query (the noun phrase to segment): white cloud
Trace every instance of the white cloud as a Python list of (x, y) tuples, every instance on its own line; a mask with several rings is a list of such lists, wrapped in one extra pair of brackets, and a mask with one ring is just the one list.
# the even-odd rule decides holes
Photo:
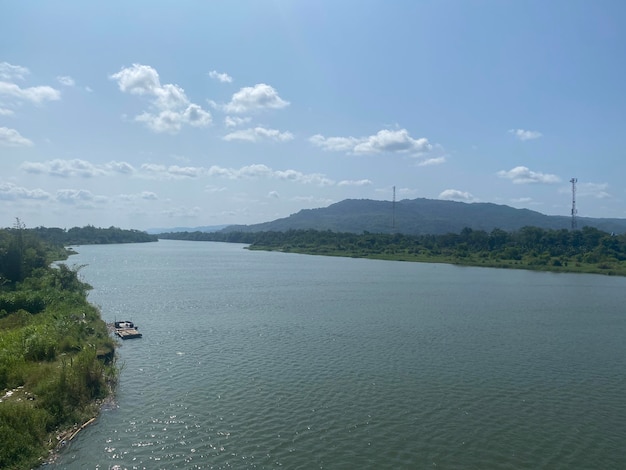
[(194, 127), (205, 127), (211, 124), (212, 120), (210, 113), (204, 110), (198, 105), (194, 104), (190, 104), (184, 111), (184, 115), (186, 122), (190, 125)]
[(230, 179), (256, 179), (260, 178), (277, 179), (308, 184), (316, 184), (322, 186), (334, 185), (334, 182), (323, 175), (317, 173), (307, 174), (294, 170), (274, 170), (267, 166), (262, 164), (255, 164), (242, 167), (238, 169), (228, 168), (213, 166), (208, 169), (208, 175)]
[(17, 130), (4, 127), (0, 127), (0, 145), (12, 147), (27, 146), (32, 146), (34, 142), (22, 136)]
[(72, 87), (75, 85), (75, 81), (72, 77), (68, 76), (57, 76), (57, 81), (61, 84), (65, 86)]
[(270, 198), (279, 199), (280, 197), (279, 193), (276, 191), (270, 191), (268, 194), (268, 198)]
[(289, 132), (281, 132), (275, 129), (269, 129), (261, 127), (252, 128), (235, 131), (224, 136), (223, 139), (227, 141), (238, 140), (242, 140), (252, 142), (256, 142), (263, 139), (271, 140), (281, 142), (292, 140), (295, 137)]
[(446, 162), (446, 157), (444, 156), (438, 156), (440, 157), (429, 158), (419, 162), (417, 166), (432, 166), (442, 164)]
[(308, 139), (310, 142), (316, 146), (321, 147), (323, 150), (332, 151), (353, 152), (355, 146), (359, 143), (359, 139), (352, 137), (331, 137), (327, 138), (319, 134), (317, 134)]
[(160, 133), (166, 132), (171, 133), (175, 133), (181, 130), (182, 126), (186, 124), (196, 127), (205, 127), (211, 124), (212, 119), (210, 113), (201, 109), (198, 105), (190, 104), (184, 111), (164, 110), (157, 114), (145, 112), (140, 115), (136, 116), (135, 120), (139, 122), (144, 122), (148, 128), (155, 132)]
[(102, 167), (114, 173), (131, 174), (135, 172), (134, 167), (130, 164), (125, 162), (112, 161), (106, 164)]
[(274, 172), (274, 176), (280, 179), (285, 180), (302, 183), (309, 184), (313, 184), (321, 186), (328, 186), (333, 185), (336, 183), (324, 175), (319, 173), (313, 173), (307, 174), (294, 170), (278, 170)]
[(498, 172), (498, 176), (512, 180), (516, 184), (539, 183), (548, 184), (561, 182), (558, 176), (551, 174), (546, 174), (532, 171), (528, 168), (524, 166), (518, 166), (508, 171), (503, 170)]
[(151, 94), (155, 94), (155, 90), (161, 88), (159, 76), (156, 70), (149, 66), (134, 63), (132, 67), (123, 68), (117, 73), (111, 75), (110, 78), (117, 81), (120, 91), (138, 95)]
[(392, 130), (383, 129), (379, 131), (374, 135), (359, 138), (351, 137), (325, 137), (319, 134), (312, 136), (309, 140), (312, 144), (328, 151), (339, 151), (356, 154), (402, 153), (406, 153), (419, 156), (432, 150), (433, 147), (426, 138), (421, 138), (415, 139), (411, 137), (406, 129)]
[(157, 108), (166, 110), (184, 108), (190, 103), (183, 89), (177, 85), (171, 84), (167, 84), (153, 89), (153, 93), (156, 97), (155, 104)]
[(234, 127), (247, 123), (251, 121), (251, 118), (249, 117), (225, 116), (227, 117), (224, 120), (225, 125), (228, 127)]
[(74, 205), (74, 204), (83, 206), (86, 205), (90, 206), (93, 202), (101, 203), (106, 201), (106, 197), (94, 195), (91, 191), (83, 189), (61, 189), (56, 192), (56, 200), (61, 203)]
[(103, 165), (96, 165), (81, 159), (66, 160), (58, 159), (42, 162), (25, 162), (19, 167), (24, 171), (31, 174), (42, 174), (66, 178), (69, 177), (82, 177), (86, 178), (100, 176), (105, 176), (118, 173), (125, 174), (131, 174), (135, 171), (131, 164), (124, 162), (119, 162), (113, 161)]
[(438, 199), (451, 200), (470, 202), (475, 200), (474, 196), (470, 193), (454, 189), (446, 189), (439, 194)]
[(214, 70), (210, 72), (209, 71), (209, 76), (213, 79), (220, 81), (218, 82), (226, 83), (230, 83), (233, 81), (232, 77), (225, 73), (218, 73), (218, 72)]
[(354, 149), (354, 153), (372, 153), (391, 152), (414, 153), (420, 153), (427, 152), (433, 148), (426, 138), (412, 139), (406, 129), (398, 130), (381, 130), (375, 135), (367, 137), (364, 142), (359, 143)]
[(514, 135), (520, 140), (523, 141), (536, 139), (542, 137), (541, 133), (537, 131), (533, 131), (521, 129), (510, 129), (508, 132)]
[(0, 81), (0, 95), (4, 95), (22, 100), (29, 101), (36, 104), (40, 104), (44, 101), (50, 101), (59, 100), (61, 95), (59, 91), (49, 86), (41, 86), (22, 88), (15, 84), (7, 82)]
[(182, 167), (175, 165), (168, 166), (156, 164), (141, 164), (141, 170), (150, 177), (161, 179), (175, 179), (196, 178), (204, 175), (208, 172), (205, 168), (199, 167)]
[(14, 114), (14, 111), (10, 109), (4, 108), (0, 108), (0, 116), (10, 116)]
[(21, 187), (19, 187), (11, 183), (4, 183), (0, 182), (0, 200), (14, 200), (23, 199), (44, 200), (50, 198), (50, 194), (40, 189), (31, 190)]
[(190, 102), (184, 91), (180, 86), (173, 84), (161, 85), (158, 73), (155, 69), (147, 65), (133, 64), (132, 67), (123, 68), (120, 72), (113, 74), (108, 78), (117, 81), (120, 91), (131, 94), (150, 97), (152, 109), (144, 112), (134, 118), (137, 122), (142, 122), (151, 130), (158, 133), (178, 133), (185, 124), (195, 127), (205, 127), (210, 125), (212, 121), (211, 114), (203, 109), (198, 105)]
[(157, 194), (153, 192), (149, 191), (144, 191), (140, 193), (140, 195), (141, 199), (148, 200), (157, 200), (158, 198)]
[(360, 180), (343, 180), (341, 181), (336, 185), (341, 186), (368, 186), (372, 184), (371, 180), (367, 179), (362, 179)]
[(263, 84), (257, 84), (252, 87), (246, 87), (242, 88), (232, 96), (231, 101), (222, 107), (225, 112), (237, 114), (243, 114), (270, 109), (280, 109), (289, 106), (289, 102), (282, 99), (271, 85)]
[(7, 62), (0, 62), (0, 79), (7, 80), (22, 80), (31, 72), (25, 67), (21, 66), (13, 65)]
[(121, 194), (119, 197), (120, 199), (128, 201), (141, 200), (158, 200), (158, 197), (156, 193), (149, 191), (141, 191), (143, 192), (132, 194)]

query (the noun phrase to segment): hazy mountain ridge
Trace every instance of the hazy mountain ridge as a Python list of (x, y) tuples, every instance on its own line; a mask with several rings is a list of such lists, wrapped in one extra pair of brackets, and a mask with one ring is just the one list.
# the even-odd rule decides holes
[[(517, 209), (509, 206), (490, 203), (468, 203), (420, 198), (419, 199), (398, 201), (394, 204), (390, 201), (380, 201), (365, 199), (347, 199), (324, 208), (304, 209), (287, 217), (268, 222), (249, 225), (230, 225), (221, 230), (227, 232), (285, 231), (292, 229), (309, 229), (359, 233), (366, 231), (375, 233), (434, 234), (457, 233), (466, 227), (489, 232), (496, 228), (508, 231), (514, 231), (526, 226), (534, 226), (546, 229), (569, 229), (571, 225), (571, 216), (551, 216), (527, 209)], [(577, 227), (591, 226), (607, 232), (626, 233), (626, 219), (577, 217)]]
[(207, 226), (187, 227), (182, 227), (160, 228), (151, 228), (146, 230), (146, 233), (156, 235), (156, 234), (178, 232), (193, 232), (197, 231), (202, 232), (214, 232), (222, 230), (229, 225), (222, 225)]

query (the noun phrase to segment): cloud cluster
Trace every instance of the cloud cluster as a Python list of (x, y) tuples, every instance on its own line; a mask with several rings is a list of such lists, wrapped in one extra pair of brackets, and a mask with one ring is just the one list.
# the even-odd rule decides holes
[(0, 182), (0, 200), (7, 200), (11, 201), (21, 199), (44, 200), (50, 198), (50, 194), (40, 189), (31, 190), (21, 187), (9, 182)]
[(31, 146), (34, 144), (30, 140), (22, 136), (17, 130), (4, 127), (0, 127), (0, 145), (5, 146), (13, 147), (26, 146)]
[[(203, 177), (217, 177), (235, 180), (240, 179), (273, 179), (308, 184), (316, 184), (322, 186), (335, 185), (334, 181), (319, 173), (306, 174), (293, 169), (281, 170), (275, 170), (263, 164), (255, 164), (244, 166), (240, 168), (229, 168), (217, 166), (203, 167), (168, 165), (146, 163), (137, 168), (126, 162), (113, 161), (98, 165), (79, 159), (66, 160), (57, 159), (44, 162), (25, 162), (20, 166), (21, 170), (27, 173), (65, 178), (77, 177), (82, 178), (105, 177), (119, 175), (125, 175), (142, 178), (164, 180), (193, 179)], [(363, 185), (370, 184), (370, 180), (362, 180), (358, 181), (343, 181), (340, 185)]]
[(359, 138), (351, 137), (325, 137), (320, 134), (312, 136), (309, 140), (312, 144), (321, 148), (327, 151), (337, 151), (356, 154), (403, 153), (419, 156), (431, 151), (433, 147), (426, 138), (421, 138), (415, 139), (411, 137), (406, 129), (392, 130), (383, 129), (379, 131), (374, 135)]
[(30, 74), (29, 69), (25, 67), (11, 64), (7, 62), (0, 62), (0, 79), (5, 80), (24, 80), (26, 76)]
[(65, 86), (72, 87), (75, 85), (75, 81), (72, 77), (68, 76), (57, 76), (57, 81), (61, 84)]
[(61, 95), (59, 91), (49, 86), (39, 86), (22, 88), (18, 84), (2, 81), (0, 81), (0, 96), (4, 96), (19, 101), (27, 101), (36, 104), (40, 104), (46, 101), (60, 100)]
[(56, 192), (56, 200), (62, 203), (67, 204), (81, 204), (95, 202), (105, 202), (106, 198), (102, 196), (98, 196), (94, 195), (91, 191), (83, 189), (61, 189)]
[(151, 130), (158, 133), (178, 133), (185, 124), (195, 127), (205, 127), (211, 124), (212, 120), (211, 114), (196, 104), (190, 102), (182, 88), (174, 84), (161, 85), (157, 71), (149, 65), (134, 64), (130, 67), (123, 68), (117, 73), (110, 75), (110, 79), (117, 81), (120, 91), (135, 95), (149, 97), (151, 104), (151, 109), (135, 117), (136, 121), (144, 123)]
[(290, 103), (282, 99), (274, 88), (266, 84), (262, 83), (249, 87), (242, 88), (233, 95), (230, 102), (222, 106), (223, 110), (228, 113), (239, 114), (246, 114), (253, 113), (270, 109), (281, 109), (287, 107)]
[(363, 179), (359, 180), (343, 180), (338, 183), (337, 186), (352, 186), (357, 187), (368, 186), (372, 185), (372, 181), (368, 179)]
[[(270, 85), (261, 83), (253, 86), (244, 87), (232, 95), (231, 100), (225, 104), (219, 104), (209, 100), (209, 103), (216, 109), (230, 114), (225, 117), (224, 123), (227, 128), (237, 127), (252, 122), (252, 115), (265, 111), (286, 108), (290, 103), (280, 97), (277, 91)], [(222, 137), (224, 141), (244, 141), (256, 143), (262, 141), (286, 142), (294, 139), (293, 133), (286, 131), (282, 131), (257, 125), (257, 126), (231, 132)], [(232, 78), (226, 74), (221, 74), (213, 70), (209, 75), (214, 79), (224, 82), (231, 82)]]
[(274, 170), (263, 164), (254, 164), (238, 168), (240, 169), (222, 167), (215, 165), (208, 169), (208, 175), (221, 177), (231, 179), (253, 179), (264, 178), (281, 180), (309, 184), (316, 184), (322, 186), (334, 185), (334, 181), (327, 178), (325, 175), (317, 173), (306, 174), (295, 170)]
[(471, 193), (454, 189), (446, 189), (439, 194), (438, 199), (458, 201), (467, 202), (471, 202), (475, 201), (475, 197)]
[[(7, 62), (0, 62), (0, 116), (12, 116), (15, 109), (24, 102), (32, 104), (39, 105), (47, 101), (55, 101), (60, 100), (61, 94), (59, 90), (49, 86), (43, 86), (23, 87), (14, 82), (24, 80), (30, 73), (29, 69), (25, 67), (17, 65), (13, 65)], [(32, 146), (33, 142), (29, 139), (22, 136), (19, 131), (5, 127), (0, 127), (0, 145), (13, 147)]]
[(537, 131), (533, 131), (521, 129), (510, 129), (508, 132), (512, 134), (517, 138), (522, 141), (537, 139), (542, 137), (542, 133)]
[(144, 174), (139, 176), (146, 176), (151, 178), (164, 179), (174, 179), (197, 178), (206, 175), (207, 171), (204, 167), (183, 167), (176, 165), (170, 165), (170, 166), (158, 164), (142, 164), (140, 168)]
[(103, 165), (97, 165), (81, 159), (64, 160), (60, 159), (55, 159), (44, 162), (23, 162), (19, 169), (31, 174), (39, 174), (64, 178), (75, 177), (87, 178), (117, 174), (132, 174), (135, 170), (131, 165), (125, 162), (112, 161)]
[(151, 191), (143, 191), (139, 193), (129, 194), (122, 194), (118, 197), (122, 200), (129, 201), (142, 200), (146, 200), (151, 201), (159, 199), (157, 194)]
[(231, 132), (222, 138), (227, 141), (240, 140), (251, 142), (257, 142), (260, 140), (270, 140), (278, 142), (285, 142), (293, 139), (295, 137), (289, 132), (281, 132), (275, 129), (270, 129), (262, 127), (255, 127)]
[(223, 83), (231, 83), (233, 80), (231, 76), (230, 76), (226, 73), (220, 73), (214, 70), (210, 72), (209, 73), (209, 77)]
[(551, 174), (547, 174), (539, 172), (535, 172), (524, 166), (519, 166), (507, 171), (502, 170), (498, 172), (498, 176), (512, 180), (513, 183), (518, 184), (538, 183), (549, 184), (557, 183), (561, 180), (558, 176)]
[(249, 117), (230, 116), (226, 116), (224, 120), (224, 124), (228, 127), (234, 127), (247, 123), (251, 121), (251, 118)]

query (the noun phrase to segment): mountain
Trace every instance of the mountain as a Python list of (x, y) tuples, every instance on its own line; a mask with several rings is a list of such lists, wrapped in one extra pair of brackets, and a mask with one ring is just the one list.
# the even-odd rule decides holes
[[(490, 203), (468, 203), (420, 198), (419, 199), (398, 201), (394, 204), (390, 201), (385, 201), (348, 199), (323, 208), (302, 210), (285, 218), (253, 225), (233, 225), (223, 228), (223, 232), (241, 231), (246, 232), (269, 231), (286, 231), (292, 229), (309, 229), (359, 233), (366, 231), (375, 233), (434, 234), (458, 233), (465, 227), (489, 232), (496, 228), (508, 231), (515, 231), (525, 226), (534, 226), (546, 229), (571, 229), (571, 216), (549, 216), (535, 211)], [(577, 217), (577, 227), (591, 226), (607, 232), (626, 233), (626, 219)]]
[(187, 227), (160, 228), (151, 228), (145, 231), (149, 234), (174, 233), (177, 232), (214, 232), (219, 231), (227, 227), (227, 225), (214, 225), (216, 226), (211, 226)]

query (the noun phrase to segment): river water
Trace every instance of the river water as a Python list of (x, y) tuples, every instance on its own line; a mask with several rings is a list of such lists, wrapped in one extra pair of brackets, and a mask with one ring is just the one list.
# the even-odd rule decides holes
[(124, 341), (119, 347), (120, 381), (114, 406), (104, 409), (96, 422), (78, 435), (49, 468), (62, 469), (317, 469), (422, 469), (626, 469), (626, 278), (593, 275), (559, 274), (248, 251), (243, 245), (202, 242), (161, 241), (157, 243), (79, 247), (66, 264), (83, 266), (80, 276), (94, 287), (89, 296), (107, 322), (130, 319), (138, 325), (144, 338)]

